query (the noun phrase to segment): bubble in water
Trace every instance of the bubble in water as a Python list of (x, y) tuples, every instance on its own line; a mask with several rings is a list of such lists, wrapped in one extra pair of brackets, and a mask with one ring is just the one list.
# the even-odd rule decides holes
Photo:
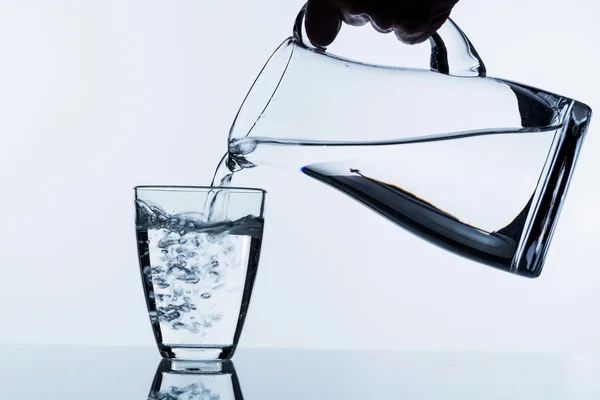
[(181, 317), (181, 315), (179, 311), (177, 306), (170, 304), (169, 306), (162, 308), (158, 308), (157, 311), (158, 316), (159, 320), (169, 322), (175, 321)]
[(146, 282), (146, 284), (152, 285), (152, 276), (151, 269), (149, 266), (145, 266), (142, 272)]
[(184, 324), (180, 322), (174, 322), (172, 325), (172, 326), (174, 329), (178, 329), (185, 328), (185, 324)]
[[(171, 386), (162, 390), (152, 390), (148, 398), (150, 400), (185, 400), (183, 399), (192, 400), (220, 400), (220, 395), (209, 388), (203, 383), (193, 383), (183, 387)], [(189, 371), (197, 371), (200, 369), (194, 368), (188, 368)]]
[(172, 387), (170, 392), (176, 395), (180, 395), (190, 391), (193, 391), (198, 389), (199, 385), (198, 383), (193, 383), (189, 385), (182, 388)]
[(155, 279), (154, 277), (154, 284), (157, 286), (162, 289), (168, 288), (171, 285), (167, 283), (164, 278), (160, 277), (156, 277)]
[(157, 223), (157, 217), (165, 215), (164, 211), (158, 207), (150, 205), (140, 200), (135, 200), (136, 216), (136, 225), (138, 229), (150, 229), (154, 227)]
[(158, 315), (156, 311), (150, 311), (149, 314), (150, 320), (153, 322), (158, 322)]
[(199, 282), (200, 280), (200, 276), (199, 276), (193, 272), (188, 273), (190, 274), (186, 274), (178, 277), (177, 279), (183, 281), (187, 283), (195, 284)]
[(159, 248), (167, 249), (165, 248), (170, 247), (174, 244), (177, 243), (177, 240), (171, 239), (167, 237), (166, 237), (159, 240), (158, 245)]
[(209, 270), (214, 270), (219, 267), (219, 263), (217, 258), (215, 257), (211, 259), (211, 262), (203, 266), (204, 269)]
[(213, 234), (207, 234), (206, 240), (208, 241), (206, 242), (213, 244), (217, 242), (218, 238)]
[[(182, 214), (173, 217), (161, 211), (153, 216), (149, 215), (146, 219), (154, 221), (152, 230), (143, 233), (148, 236), (138, 236), (145, 243), (140, 243), (140, 248), (145, 251), (145, 245), (150, 251), (152, 267), (147, 266), (143, 268), (143, 274), (155, 291), (156, 310), (151, 317), (156, 322), (160, 323), (163, 330), (163, 339), (171, 335), (185, 335), (186, 333), (173, 333), (177, 331), (186, 331), (202, 337), (220, 322), (220, 316), (213, 311), (221, 311), (222, 305), (214, 301), (205, 301), (200, 308), (199, 301), (212, 298), (221, 287), (228, 287), (228, 270), (236, 266), (236, 249), (238, 245), (237, 238), (229, 236), (229, 232), (242, 223), (239, 235), (244, 235), (247, 231), (245, 219), (223, 222), (206, 222), (206, 219), (200, 220), (200, 215)], [(154, 212), (149, 205), (146, 210)], [(153, 252), (160, 252), (159, 258)], [(151, 296), (148, 290), (146, 295)]]
[(181, 296), (183, 293), (183, 289), (180, 285), (176, 285), (173, 290), (174, 295), (177, 296)]
[(189, 303), (186, 303), (180, 306), (180, 310), (183, 312), (188, 313), (192, 310), (192, 308)]
[(151, 268), (151, 271), (152, 275), (159, 275), (163, 273), (164, 271), (164, 269), (162, 267), (158, 266), (159, 267), (155, 267)]

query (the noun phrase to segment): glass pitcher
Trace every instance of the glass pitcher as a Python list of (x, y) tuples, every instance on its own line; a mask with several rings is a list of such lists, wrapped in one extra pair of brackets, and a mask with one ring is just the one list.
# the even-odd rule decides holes
[[(266, 63), (243, 102), (230, 130), (227, 153), (212, 183), (228, 184), (235, 174), (262, 165), (276, 165), (295, 169), (347, 195), (417, 236), (460, 256), (522, 276), (533, 278), (540, 275), (591, 116), (591, 109), (581, 102), (525, 85), (487, 76), (484, 64), (471, 42), (451, 19), (430, 39), (429, 69), (370, 63), (334, 53), (332, 48), (316, 48), (305, 38), (304, 7), (295, 21), (293, 35), (281, 44)], [(381, 42), (370, 45), (362, 42), (362, 49), (382, 49)], [(382, 40), (385, 35), (377, 34), (372, 40)]]

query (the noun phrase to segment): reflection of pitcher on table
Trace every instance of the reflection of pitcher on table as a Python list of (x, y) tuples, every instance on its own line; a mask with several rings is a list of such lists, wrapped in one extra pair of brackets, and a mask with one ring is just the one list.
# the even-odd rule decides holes
[(270, 58), (244, 100), (230, 131), (228, 152), (217, 170), (214, 183), (229, 183), (232, 172), (249, 169), (262, 164), (284, 166), (295, 169), (342, 192), (412, 233), (451, 252), (481, 263), (526, 277), (537, 277), (541, 273), (545, 258), (591, 116), (590, 107), (578, 101), (523, 85), (487, 76), (483, 62), (469, 40), (453, 21), (448, 19), (430, 39), (431, 55), (428, 69), (413, 69), (357, 62), (334, 53), (335, 43), (329, 48), (316, 47), (306, 39), (305, 7), (296, 18), (293, 37), (286, 39)]

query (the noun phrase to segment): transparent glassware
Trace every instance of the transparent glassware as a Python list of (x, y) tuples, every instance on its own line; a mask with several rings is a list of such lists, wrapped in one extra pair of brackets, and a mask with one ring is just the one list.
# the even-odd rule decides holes
[[(330, 48), (316, 48), (306, 39), (303, 8), (295, 21), (293, 35), (280, 45), (263, 68), (243, 102), (230, 130), (227, 153), (216, 172), (214, 182), (227, 181), (263, 165), (273, 165), (297, 170), (338, 190), (415, 235), (455, 254), (518, 275), (533, 278), (540, 275), (592, 114), (590, 107), (578, 101), (522, 84), (488, 76), (483, 61), (466, 35), (450, 20), (429, 40), (429, 68), (408, 68), (394, 64), (388, 56), (405, 46), (386, 35), (374, 34), (368, 39), (364, 28), (344, 29)], [(336, 45), (352, 33), (355, 44), (352, 57), (336, 53)], [(360, 57), (378, 60), (377, 64)], [(365, 39), (357, 40), (360, 31)]]
[(158, 367), (147, 400), (243, 400), (243, 396), (233, 363), (228, 360), (223, 361), (197, 362), (170, 360), (165, 359), (161, 361)]
[(239, 188), (182, 187), (164, 186), (140, 186), (135, 188), (136, 233), (143, 286), (151, 323), (160, 353), (164, 358), (190, 360), (228, 359), (233, 356), (241, 334), (248, 309), (259, 261), (263, 233), (265, 192), (259, 189)]

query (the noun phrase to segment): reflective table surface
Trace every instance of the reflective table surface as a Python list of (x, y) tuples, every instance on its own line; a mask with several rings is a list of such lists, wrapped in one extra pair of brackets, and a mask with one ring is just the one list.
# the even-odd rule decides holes
[(21, 399), (92, 399), (130, 400), (137, 399), (234, 400), (354, 399), (358, 400), (387, 399), (600, 399), (600, 356), (588, 354), (542, 354), (410, 352), (309, 350), (239, 349), (231, 363), (163, 363), (154, 347), (139, 347), (0, 345), (0, 398), (4, 400)]

